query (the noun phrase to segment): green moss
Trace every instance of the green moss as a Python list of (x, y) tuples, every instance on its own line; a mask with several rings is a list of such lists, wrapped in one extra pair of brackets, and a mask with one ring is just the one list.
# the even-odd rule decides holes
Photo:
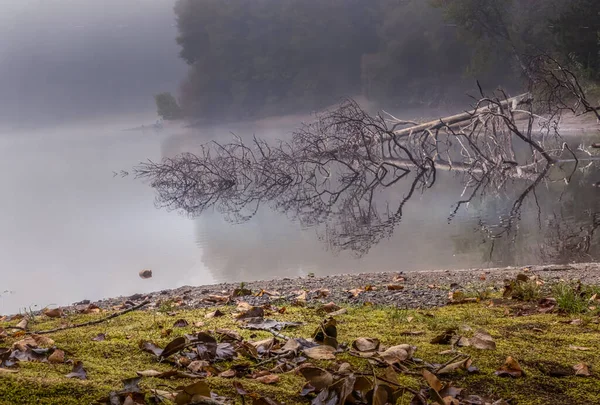
[[(489, 395), (495, 398), (515, 398), (520, 405), (600, 403), (600, 380), (596, 377), (551, 377), (545, 374), (543, 364), (556, 364), (568, 369), (580, 362), (588, 364), (593, 374), (600, 369), (600, 329), (595, 318), (578, 325), (566, 323), (569, 319), (553, 314), (538, 314), (521, 317), (507, 316), (503, 307), (489, 306), (485, 302), (445, 307), (425, 312), (384, 307), (348, 307), (348, 313), (338, 317), (338, 341), (349, 343), (357, 337), (378, 337), (384, 345), (408, 343), (418, 347), (415, 356), (430, 363), (445, 363), (453, 356), (440, 354), (450, 346), (430, 344), (431, 339), (444, 330), (454, 327), (469, 338), (480, 327), (490, 333), (497, 345), (496, 351), (483, 351), (467, 347), (459, 349), (472, 356), (474, 366), (480, 369), (479, 374), (467, 374), (463, 371), (442, 378), (477, 395)], [(172, 366), (159, 363), (149, 354), (138, 349), (139, 340), (150, 340), (163, 347), (175, 337), (198, 330), (223, 328), (236, 330), (247, 340), (252, 334), (256, 340), (272, 336), (268, 333), (239, 329), (231, 315), (232, 307), (221, 308), (227, 314), (219, 318), (205, 319), (205, 314), (215, 309), (181, 311), (174, 317), (163, 313), (136, 311), (97, 325), (58, 332), (49, 335), (69, 358), (81, 360), (88, 373), (88, 381), (66, 379), (65, 375), (70, 372), (70, 366), (39, 363), (22, 363), (16, 374), (0, 373), (0, 404), (74, 404), (89, 403), (121, 388), (121, 380), (135, 376), (137, 371), (149, 369), (168, 371)], [(266, 385), (247, 379), (240, 380), (247, 390), (263, 394), (288, 404), (307, 403), (297, 395), (304, 382), (297, 374), (282, 374), (278, 384)], [(288, 307), (286, 313), (271, 316), (282, 321), (304, 321), (305, 326), (283, 332), (291, 337), (310, 337), (322, 319), (313, 308)], [(502, 365), (507, 356), (517, 358), (527, 375), (522, 379), (497, 378), (493, 372)], [(144, 388), (171, 387), (187, 384), (190, 380), (163, 380), (145, 377), (140, 385)], [(230, 379), (208, 378), (212, 390), (222, 395), (235, 396)], [(358, 372), (371, 373), (373, 369), (367, 360), (341, 353), (337, 360), (350, 362)], [(32, 329), (46, 329), (59, 326), (62, 320), (49, 320), (39, 316)], [(402, 383), (416, 389), (424, 383), (417, 376), (401, 376)], [(103, 314), (70, 316), (68, 322), (78, 323), (104, 316)], [(184, 328), (172, 328), (173, 322), (181, 317), (191, 324)], [(97, 342), (90, 340), (100, 333), (105, 333), (108, 340)], [(423, 335), (403, 336), (406, 331), (424, 331)], [(161, 335), (161, 328), (174, 330), (168, 338)], [(202, 329), (191, 326), (197, 321), (206, 322)], [(588, 351), (574, 350), (569, 346), (588, 347)], [(0, 346), (8, 347), (13, 341), (9, 339)]]

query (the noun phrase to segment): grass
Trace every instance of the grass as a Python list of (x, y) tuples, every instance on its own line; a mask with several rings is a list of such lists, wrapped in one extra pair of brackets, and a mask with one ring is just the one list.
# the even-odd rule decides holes
[(555, 285), (553, 289), (553, 296), (557, 301), (557, 305), (560, 310), (568, 314), (576, 314), (585, 313), (596, 309), (591, 302), (598, 296), (600, 296), (600, 289), (597, 287), (583, 285), (563, 282)]
[[(465, 388), (470, 394), (515, 400), (517, 404), (531, 405), (600, 403), (600, 380), (596, 374), (600, 367), (600, 327), (597, 318), (581, 324), (569, 324), (567, 317), (555, 314), (537, 314), (519, 317), (507, 315), (505, 307), (484, 302), (460, 305), (454, 305), (426, 311), (369, 306), (347, 307), (348, 312), (338, 317), (338, 341), (349, 343), (359, 337), (377, 337), (387, 346), (405, 343), (417, 346), (416, 356), (430, 363), (445, 363), (454, 356), (439, 353), (451, 347), (429, 343), (434, 336), (450, 328), (457, 328), (468, 337), (480, 328), (486, 330), (496, 342), (497, 350), (483, 351), (467, 347), (460, 350), (472, 356), (473, 364), (481, 370), (477, 375), (460, 372), (442, 379), (453, 381), (455, 386)], [(236, 330), (246, 339), (260, 340), (272, 336), (267, 333), (240, 329), (231, 316), (234, 307), (219, 307), (227, 316), (205, 319), (205, 314), (217, 308), (180, 311), (173, 317), (163, 312), (133, 312), (94, 326), (62, 331), (49, 335), (67, 354), (67, 358), (81, 360), (88, 373), (88, 380), (71, 380), (64, 376), (71, 371), (71, 366), (42, 363), (21, 363), (17, 373), (0, 375), (0, 404), (79, 404), (90, 403), (122, 387), (121, 380), (135, 376), (137, 371), (152, 369), (166, 372), (171, 366), (157, 362), (153, 356), (140, 350), (137, 343), (141, 340), (150, 340), (163, 347), (174, 338), (193, 331), (222, 328)], [(248, 391), (257, 392), (290, 405), (309, 403), (297, 395), (305, 381), (297, 374), (284, 374), (276, 385), (266, 385), (247, 379), (240, 380)], [(293, 337), (310, 337), (322, 318), (313, 307), (289, 307), (284, 314), (274, 313), (271, 317), (284, 321), (304, 321), (304, 326), (283, 333)], [(550, 377), (544, 373), (550, 363), (569, 369), (581, 361), (587, 363), (594, 374), (590, 377)], [(508, 379), (495, 376), (493, 372), (502, 365), (508, 355), (517, 358), (527, 375), (520, 379)], [(193, 380), (163, 380), (145, 377), (140, 384), (143, 389), (156, 388), (167, 389), (187, 384)], [(207, 380), (212, 389), (220, 395), (235, 397), (231, 380), (211, 376)], [(367, 361), (345, 353), (337, 356), (337, 362), (349, 362), (355, 370), (370, 373), (372, 369)], [(38, 330), (56, 327), (62, 320), (51, 320), (42, 316), (29, 328)], [(415, 390), (425, 385), (422, 378), (403, 374), (401, 382)], [(69, 322), (82, 322), (101, 317), (106, 314), (69, 316)], [(181, 317), (191, 324), (185, 328), (172, 328), (173, 322)], [(97, 342), (90, 340), (100, 333), (106, 333), (106, 341)], [(405, 331), (424, 331), (421, 336), (402, 336)], [(171, 336), (163, 337), (160, 329), (173, 329)], [(206, 323), (202, 328), (193, 328), (193, 323), (200, 320)], [(8, 338), (0, 347), (9, 347), (15, 339)], [(565, 305), (570, 305), (570, 294), (565, 288)], [(586, 351), (573, 350), (572, 346), (590, 348)], [(318, 365), (327, 366), (332, 363), (320, 361)], [(404, 405), (411, 401), (407, 394)], [(224, 371), (226, 365), (216, 365)]]

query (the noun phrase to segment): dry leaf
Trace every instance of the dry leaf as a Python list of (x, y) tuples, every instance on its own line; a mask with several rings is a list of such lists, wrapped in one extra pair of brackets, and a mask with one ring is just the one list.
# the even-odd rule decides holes
[(205, 315), (205, 318), (209, 319), (211, 318), (223, 316), (226, 315), (218, 309), (214, 311)]
[(320, 307), (318, 311), (320, 312), (331, 313), (340, 310), (340, 307), (335, 304), (336, 303), (330, 302)]
[(360, 352), (368, 352), (377, 351), (381, 342), (378, 339), (361, 337), (357, 339), (352, 343), (352, 347), (356, 350)]
[(226, 378), (234, 378), (236, 374), (235, 370), (229, 369), (231, 370), (227, 370), (219, 374), (219, 377)]
[(588, 351), (592, 350), (592, 349), (588, 347), (584, 347), (572, 345), (571, 346), (570, 344), (569, 349), (573, 350), (582, 351)]
[(336, 349), (330, 346), (326, 345), (316, 346), (311, 348), (307, 348), (303, 350), (304, 354), (308, 357), (315, 360), (331, 360), (335, 359), (335, 355)]
[(268, 374), (270, 375), (266, 375), (258, 377), (255, 380), (260, 382), (264, 384), (274, 384), (278, 382), (279, 380), (279, 376), (274, 374)]
[(358, 297), (359, 294), (364, 291), (364, 290), (360, 288), (357, 288), (353, 289), (346, 291), (349, 292), (354, 298)]
[(509, 376), (514, 378), (523, 377), (524, 373), (519, 364), (517, 360), (509, 356), (506, 360), (503, 366), (498, 369), (495, 374), (499, 376)]
[(393, 346), (384, 351), (379, 353), (380, 357), (387, 363), (391, 365), (396, 364), (411, 358), (415, 351), (416, 347), (405, 344)]
[(47, 309), (47, 308), (42, 311), (45, 316), (52, 318), (58, 318), (63, 316), (64, 314), (62, 309), (61, 308)]
[(406, 318), (408, 323), (411, 323), (414, 318), (415, 317), (409, 316)]
[(319, 391), (332, 385), (334, 380), (333, 375), (329, 372), (323, 369), (309, 365), (306, 367), (302, 367), (299, 371), (308, 382), (318, 391)]
[(484, 350), (496, 350), (496, 344), (492, 338), (487, 332), (483, 330), (478, 330), (475, 334), (469, 341), (471, 346), (477, 349)]
[(470, 357), (468, 357), (464, 359), (453, 363), (448, 364), (437, 371), (437, 375), (447, 374), (451, 373), (459, 369), (466, 369), (469, 367), (470, 363)]
[(574, 372), (575, 370), (575, 375), (580, 376), (591, 376), (588, 365), (584, 363), (580, 363), (574, 366), (573, 365)]
[(438, 392), (442, 389), (443, 385), (441, 381), (432, 373), (425, 369), (422, 369), (422, 374), (424, 378), (427, 382), (431, 388)]
[(399, 291), (404, 289), (404, 285), (396, 284), (390, 284), (386, 286), (389, 291)]
[(48, 362), (55, 364), (64, 363), (65, 359), (65, 352), (59, 349), (56, 349), (48, 358)]
[(156, 370), (149, 369), (151, 370), (148, 370), (138, 371), (135, 373), (139, 376), (144, 377), (156, 377), (164, 373)]
[(187, 368), (191, 371), (195, 373), (198, 373), (202, 371), (206, 368), (210, 366), (210, 362), (203, 360), (195, 360), (188, 364)]

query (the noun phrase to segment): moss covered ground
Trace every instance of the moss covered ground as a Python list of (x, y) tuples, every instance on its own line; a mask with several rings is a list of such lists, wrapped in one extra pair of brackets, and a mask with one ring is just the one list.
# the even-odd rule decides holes
[[(467, 338), (480, 328), (486, 330), (496, 342), (496, 350), (481, 350), (461, 346), (460, 351), (470, 355), (479, 372), (472, 374), (462, 371), (440, 377), (473, 394), (495, 398), (513, 399), (512, 403), (532, 405), (563, 404), (600, 404), (600, 329), (597, 316), (542, 314), (537, 312), (524, 316), (515, 316), (516, 308), (501, 303), (482, 302), (454, 305), (424, 311), (370, 306), (346, 307), (347, 313), (337, 316), (338, 341), (349, 343), (359, 337), (379, 338), (384, 345), (410, 344), (418, 347), (415, 356), (428, 362), (443, 364), (455, 355), (440, 353), (449, 349), (450, 345), (430, 344), (432, 338), (450, 328), (456, 328)], [(152, 355), (138, 348), (139, 341), (150, 340), (163, 347), (175, 337), (196, 331), (222, 328), (236, 330), (247, 340), (257, 340), (273, 336), (269, 332), (242, 330), (232, 316), (235, 306), (218, 307), (226, 316), (207, 319), (204, 315), (215, 309), (179, 310), (173, 317), (158, 311), (135, 311), (96, 325), (56, 332), (48, 335), (69, 359), (81, 360), (87, 372), (87, 380), (71, 379), (64, 377), (73, 369), (71, 365), (21, 361), (15, 373), (0, 372), (0, 404), (89, 404), (122, 387), (121, 380), (136, 376), (136, 372), (149, 369), (164, 371), (172, 369), (171, 365), (160, 363)], [(278, 384), (268, 385), (248, 379), (241, 379), (246, 390), (261, 393), (287, 404), (309, 403), (297, 395), (306, 381), (298, 373), (281, 374)], [(304, 307), (289, 306), (283, 315), (276, 312), (269, 317), (283, 321), (302, 321), (304, 326), (284, 331), (287, 336), (309, 338), (324, 317), (310, 306)], [(500, 377), (493, 375), (509, 355), (517, 359), (526, 374), (521, 378)], [(185, 379), (171, 380), (144, 377), (140, 385), (144, 389), (157, 388), (168, 390), (193, 382)], [(547, 370), (558, 367), (570, 369), (577, 363), (586, 363), (590, 368), (591, 376), (551, 377)], [(215, 393), (235, 398), (232, 380), (210, 376), (207, 381)], [(350, 363), (356, 371), (370, 372), (372, 366), (364, 359), (341, 353), (336, 360)], [(65, 319), (50, 319), (42, 315), (29, 324), (29, 330), (44, 330), (59, 326)], [(424, 379), (415, 375), (402, 375), (401, 383), (416, 390), (425, 386)], [(102, 314), (71, 315), (66, 318), (72, 324), (107, 316)], [(190, 326), (173, 329), (173, 321), (184, 318)], [(0, 343), (0, 347), (10, 347), (19, 337), (8, 337)], [(107, 335), (104, 341), (91, 340), (100, 333)], [(7, 330), (18, 322), (0, 323)], [(405, 336), (403, 332), (425, 332), (419, 335)], [(329, 365), (324, 361), (312, 361), (323, 368)], [(165, 328), (172, 328), (171, 336), (163, 336)], [(230, 364), (216, 365), (225, 371)], [(205, 322), (201, 327), (192, 326), (199, 321)], [(407, 395), (403, 403), (408, 404), (411, 398)]]

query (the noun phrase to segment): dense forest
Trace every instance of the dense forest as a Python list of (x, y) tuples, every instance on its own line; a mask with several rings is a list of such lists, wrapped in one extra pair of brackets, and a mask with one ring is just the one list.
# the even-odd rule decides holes
[(181, 58), (189, 65), (188, 75), (181, 84), (174, 108), (189, 118), (200, 122), (231, 121), (295, 112), (306, 112), (332, 104), (344, 97), (362, 96), (390, 107), (446, 104), (476, 87), (476, 79), (484, 86), (492, 89), (500, 85), (508, 89), (518, 88), (527, 71), (527, 59), (544, 52), (565, 62), (569, 61), (590, 84), (600, 78), (600, 3), (596, 0), (531, 0), (527, 2), (512, 0), (307, 0), (178, 0), (175, 9)]

